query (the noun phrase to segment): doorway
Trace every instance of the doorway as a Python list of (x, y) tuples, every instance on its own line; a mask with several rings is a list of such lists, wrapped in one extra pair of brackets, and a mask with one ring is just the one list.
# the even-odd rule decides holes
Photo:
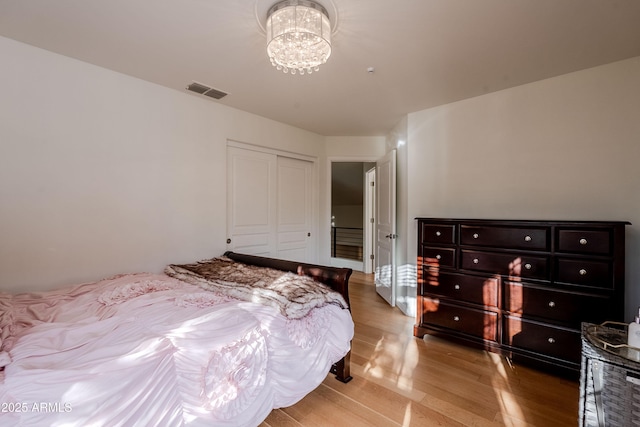
[(371, 262), (372, 250), (372, 232), (369, 226), (373, 217), (368, 207), (368, 203), (373, 203), (370, 199), (371, 170), (375, 171), (375, 162), (359, 161), (331, 161), (331, 242), (330, 246), (332, 265), (352, 268), (359, 271), (372, 272)]

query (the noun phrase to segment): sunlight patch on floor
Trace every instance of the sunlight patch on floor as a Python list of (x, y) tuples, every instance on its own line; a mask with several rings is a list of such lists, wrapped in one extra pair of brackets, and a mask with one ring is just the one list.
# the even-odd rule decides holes
[(366, 376), (393, 381), (400, 390), (411, 391), (413, 388), (413, 374), (419, 360), (419, 354), (416, 341), (412, 339), (400, 338), (395, 335), (385, 335), (377, 342), (374, 352), (369, 360), (364, 367), (364, 372)]
[(409, 427), (411, 424), (411, 414), (412, 404), (413, 403), (409, 402), (406, 407), (404, 416), (402, 424), (403, 427)]
[(507, 370), (505, 366), (506, 362), (502, 356), (490, 352), (490, 356), (495, 368), (495, 373), (492, 378), (492, 382), (493, 388), (496, 394), (496, 400), (500, 408), (500, 412), (502, 421), (506, 427), (514, 427), (522, 425), (515, 420), (524, 420), (525, 418), (521, 405), (513, 394), (511, 389)]
[(500, 355), (496, 353), (488, 353), (489, 358), (490, 358), (494, 365), (496, 369), (496, 373), (497, 373), (503, 378), (507, 380), (508, 380), (508, 375), (507, 371), (503, 362), (503, 356)]

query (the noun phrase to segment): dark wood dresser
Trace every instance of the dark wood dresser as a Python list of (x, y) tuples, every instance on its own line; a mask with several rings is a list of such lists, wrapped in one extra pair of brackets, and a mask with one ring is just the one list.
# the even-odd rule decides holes
[(418, 276), (417, 321), (413, 335), (420, 337), (428, 333), (500, 353), (514, 360), (556, 373), (577, 376), (580, 368), (582, 322), (599, 323), (607, 320), (624, 321), (625, 226), (628, 222), (580, 221), (482, 220), (462, 219), (418, 218)]

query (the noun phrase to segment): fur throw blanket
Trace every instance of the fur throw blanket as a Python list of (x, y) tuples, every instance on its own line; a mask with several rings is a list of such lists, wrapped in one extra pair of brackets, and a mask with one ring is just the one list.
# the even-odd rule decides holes
[(171, 264), (166, 267), (165, 273), (172, 277), (230, 297), (245, 301), (256, 302), (274, 307), (279, 310), (286, 318), (297, 319), (304, 317), (313, 309), (328, 304), (333, 304), (347, 310), (348, 305), (339, 293), (307, 276), (303, 276), (270, 268), (254, 266), (237, 262), (226, 257), (219, 257), (190, 264)]

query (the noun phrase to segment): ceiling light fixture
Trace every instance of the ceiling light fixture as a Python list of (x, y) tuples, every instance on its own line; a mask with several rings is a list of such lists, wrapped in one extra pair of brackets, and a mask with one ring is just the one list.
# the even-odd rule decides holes
[(270, 8), (267, 14), (266, 30), (267, 34), (267, 53), (273, 66), (285, 73), (300, 74), (311, 73), (318, 70), (320, 65), (325, 64), (331, 53), (331, 27), (327, 11), (322, 5), (310, 0), (285, 0), (277, 3)]

